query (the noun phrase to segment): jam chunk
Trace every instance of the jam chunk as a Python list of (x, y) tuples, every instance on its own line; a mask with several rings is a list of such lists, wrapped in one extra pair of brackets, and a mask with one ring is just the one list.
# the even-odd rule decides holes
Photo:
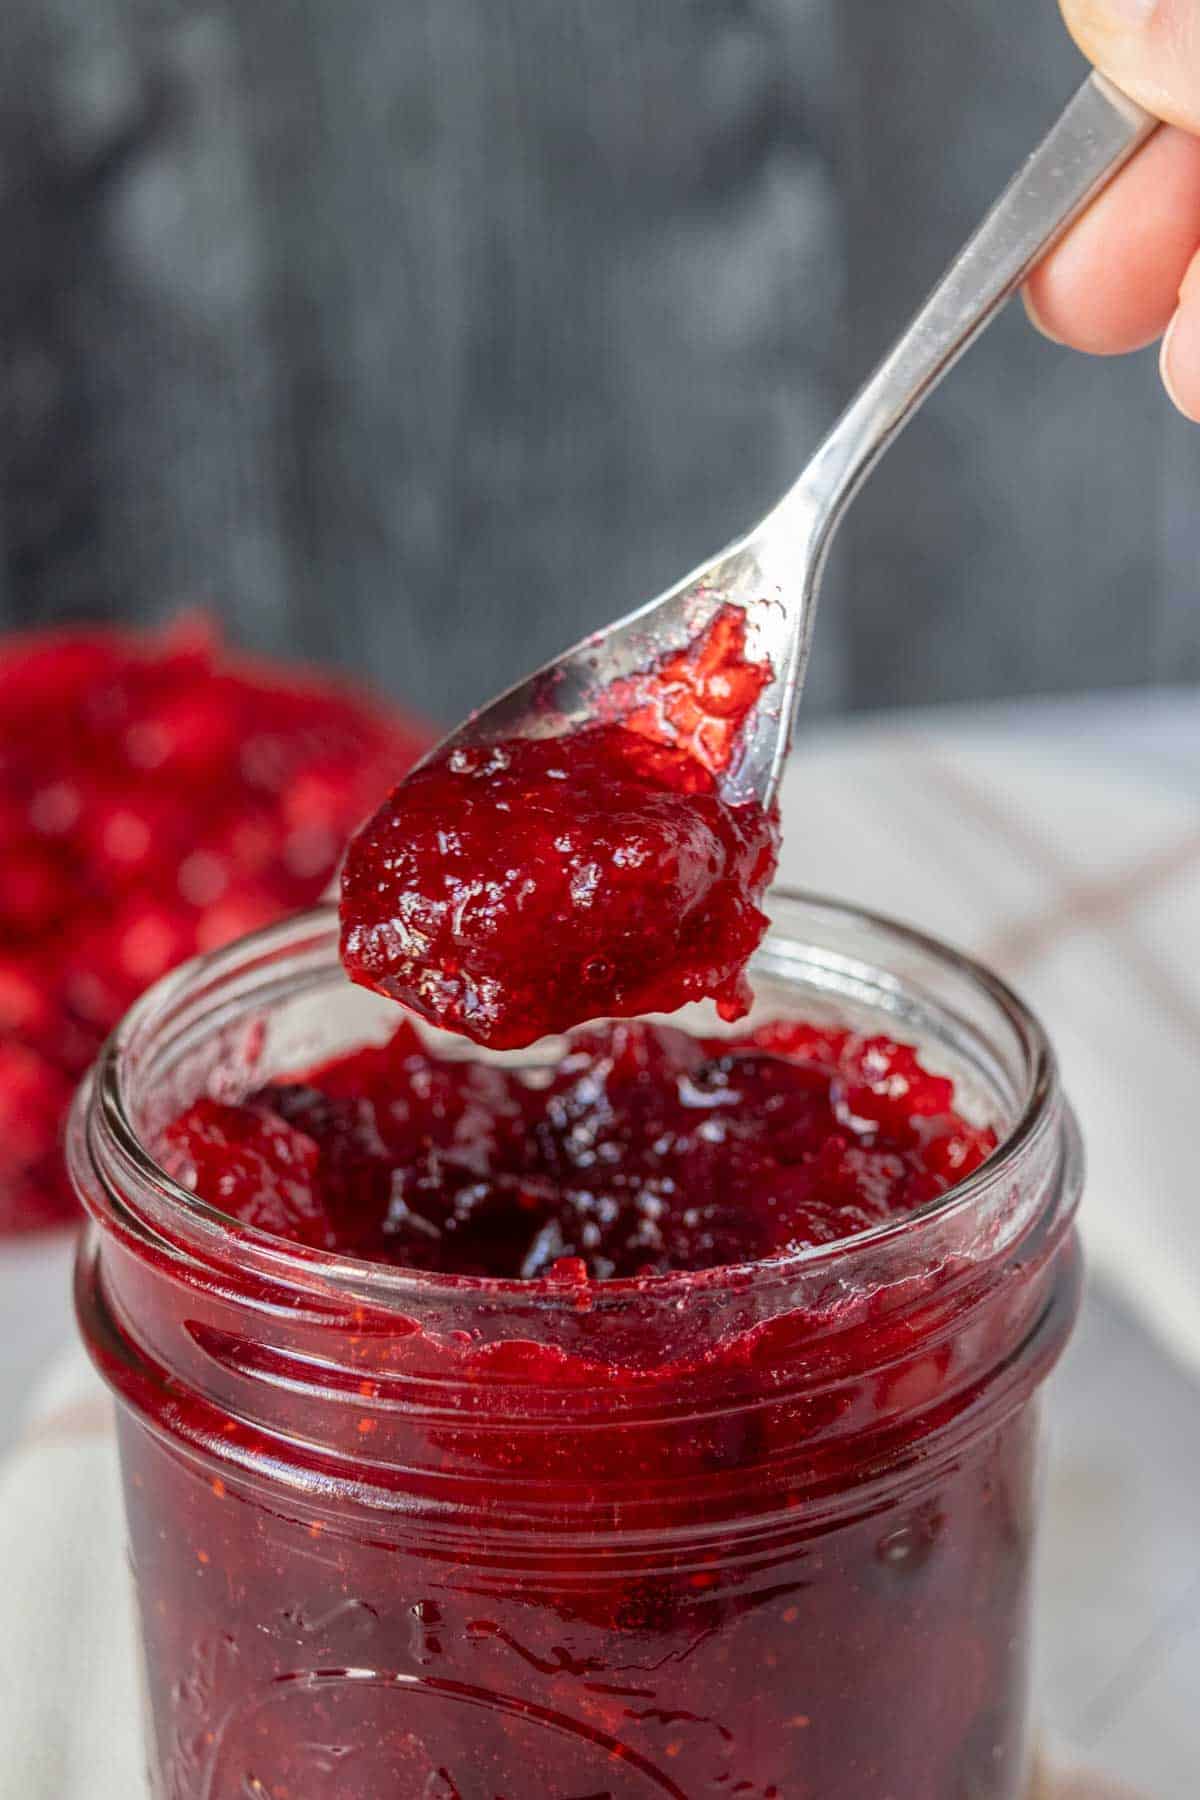
[(589, 1020), (674, 1010), (693, 1000), (711, 996), (726, 1019), (739, 1018), (750, 1006), (745, 966), (767, 927), (760, 903), (776, 866), (777, 816), (753, 800), (729, 804), (718, 779), (733, 763), (747, 719), (771, 676), (770, 664), (747, 658), (745, 611), (725, 605), (692, 643), (634, 676), (614, 682), (595, 699), (595, 723), (557, 734), (449, 749), (414, 771), (353, 840), (344, 868), (341, 903), (343, 964), (353, 979), (390, 996), (428, 1020), (493, 1048), (517, 1048)]
[(594, 1017), (674, 1010), (689, 1000), (713, 995), (726, 1016), (735, 1017), (749, 1006), (744, 967), (767, 926), (759, 901), (775, 865), (775, 823), (756, 805), (730, 807), (719, 798), (713, 777), (693, 758), (620, 726), (599, 726), (567, 736), (456, 750), (416, 770), (351, 843), (342, 883), (342, 955), (353, 979), (387, 994), (427, 1019), (494, 1048), (516, 1048)]

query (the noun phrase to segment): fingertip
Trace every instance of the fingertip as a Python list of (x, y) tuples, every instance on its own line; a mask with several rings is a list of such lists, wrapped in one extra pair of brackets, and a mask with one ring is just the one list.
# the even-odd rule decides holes
[(1163, 333), (1176, 306), (1179, 287), (1200, 238), (1200, 141), (1170, 127), (1159, 132), (1108, 188), (1029, 278), (1025, 303), (1037, 328), (1050, 339), (1094, 354), (1121, 354), (1147, 346)]
[(1052, 329), (1050, 325), (1040, 312), (1034, 280), (1030, 278), (1021, 290), (1021, 296), (1028, 321), (1039, 334), (1054, 344), (1063, 345), (1066, 341)]
[(1195, 0), (1060, 0), (1066, 26), (1084, 55), (1125, 93), (1153, 114), (1193, 133), (1200, 132), (1200, 33), (1197, 28)]

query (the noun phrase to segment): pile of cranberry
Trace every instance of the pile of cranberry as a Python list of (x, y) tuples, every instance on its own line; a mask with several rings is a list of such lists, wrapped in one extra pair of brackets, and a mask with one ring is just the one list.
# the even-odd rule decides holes
[(13, 638), (0, 651), (0, 1231), (27, 1229), (73, 1213), (59, 1152), (62, 1121), (74, 1087), (109, 1031), (141, 989), (180, 961), (314, 902), (330, 884), (348, 834), (420, 748), (417, 733), (363, 698), (297, 671), (229, 655), (206, 620), (189, 617), (150, 637), (98, 629)]

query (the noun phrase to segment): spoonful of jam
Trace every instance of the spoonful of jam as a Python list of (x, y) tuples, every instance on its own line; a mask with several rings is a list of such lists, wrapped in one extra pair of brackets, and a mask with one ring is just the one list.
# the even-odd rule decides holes
[(573, 648), (476, 714), (417, 765), (351, 842), (341, 881), (342, 958), (353, 979), (395, 998), (425, 1018), (494, 1048), (516, 1048), (589, 1019), (665, 1011), (710, 995), (726, 1018), (738, 1018), (750, 1004), (744, 966), (767, 926), (760, 904), (776, 864), (776, 796), (808, 653), (819, 583), (833, 531), (876, 460), (1053, 243), (1154, 129), (1157, 122), (1095, 73), (1087, 80), (785, 496), (746, 536), (658, 599)]
[(752, 795), (736, 800), (722, 786), (747, 720), (771, 676), (769, 665), (744, 659), (746, 615), (731, 604), (685, 650), (598, 694), (591, 719), (548, 733), (542, 713), (529, 722), (540, 731), (493, 741), (455, 738), (414, 770), (351, 842), (342, 880), (342, 957), (353, 979), (392, 996), (427, 1019), (494, 1048), (517, 1048), (586, 1019), (670, 1010), (710, 994), (729, 1019), (748, 1010), (745, 965), (768, 923), (759, 903), (776, 865), (776, 808)]

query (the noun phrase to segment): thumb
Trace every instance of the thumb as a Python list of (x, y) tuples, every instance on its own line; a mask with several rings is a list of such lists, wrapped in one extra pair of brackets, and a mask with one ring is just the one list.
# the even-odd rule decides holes
[(1066, 24), (1085, 56), (1131, 97), (1153, 113), (1194, 133), (1200, 133), (1200, 0), (1060, 0)]

